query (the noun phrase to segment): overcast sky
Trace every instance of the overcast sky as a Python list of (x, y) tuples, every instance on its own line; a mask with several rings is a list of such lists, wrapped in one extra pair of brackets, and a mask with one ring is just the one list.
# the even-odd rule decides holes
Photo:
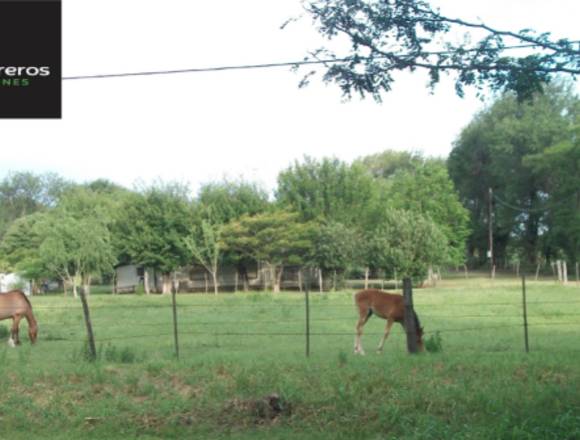
[[(297, 87), (301, 76), (286, 68), (92, 80), (65, 81), (63, 85), (63, 120), (0, 120), (0, 179), (11, 171), (53, 172), (80, 182), (104, 177), (130, 188), (137, 180), (151, 181), (158, 178), (190, 183), (193, 191), (203, 182), (244, 177), (272, 189), (279, 171), (305, 155), (317, 157), (332, 156), (347, 160), (388, 149), (421, 151), (427, 155), (447, 156), (460, 130), (484, 104), (471, 93), (464, 100), (455, 96), (451, 82), (445, 81), (431, 95), (425, 86), (428, 79), (420, 74), (402, 74), (381, 105), (371, 100), (343, 102), (337, 87), (316, 81), (303, 90)], [(288, 18), (300, 14), (300, 0), (65, 0), (63, 6), (63, 76), (293, 61), (301, 59), (308, 50), (320, 47), (320, 39), (307, 18), (280, 31), (280, 25)], [(516, 30), (529, 27), (572, 39), (580, 39), (580, 0), (437, 0), (444, 14), (475, 20), (479, 19), (498, 28)]]

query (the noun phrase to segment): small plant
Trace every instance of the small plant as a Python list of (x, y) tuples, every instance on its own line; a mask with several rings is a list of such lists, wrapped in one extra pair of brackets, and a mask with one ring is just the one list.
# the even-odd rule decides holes
[(338, 362), (340, 367), (344, 367), (346, 365), (348, 360), (348, 356), (346, 352), (344, 351), (340, 351), (338, 355)]
[(135, 363), (138, 359), (137, 354), (129, 347), (124, 347), (121, 349), (119, 349), (114, 345), (108, 344), (104, 347), (102, 354), (102, 359), (108, 362), (114, 362), (127, 364), (128, 363)]
[(429, 352), (434, 353), (442, 351), (443, 348), (442, 343), (442, 339), (439, 331), (436, 331), (435, 334), (426, 339), (425, 344), (425, 349)]

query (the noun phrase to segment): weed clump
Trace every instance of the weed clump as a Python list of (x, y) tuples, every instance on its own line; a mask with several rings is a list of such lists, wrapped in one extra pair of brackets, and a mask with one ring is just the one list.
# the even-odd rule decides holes
[(438, 330), (435, 334), (426, 339), (425, 344), (425, 348), (428, 352), (435, 353), (443, 351), (442, 338), (439, 331)]

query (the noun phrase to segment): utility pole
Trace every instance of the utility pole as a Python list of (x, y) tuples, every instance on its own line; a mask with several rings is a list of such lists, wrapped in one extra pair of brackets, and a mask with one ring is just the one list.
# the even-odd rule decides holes
[(489, 240), (488, 257), (490, 260), (491, 274), (491, 278), (494, 279), (495, 277), (495, 266), (494, 262), (493, 241), (493, 213), (492, 209), (493, 197), (493, 191), (491, 187), (489, 187), (488, 196), (488, 228)]

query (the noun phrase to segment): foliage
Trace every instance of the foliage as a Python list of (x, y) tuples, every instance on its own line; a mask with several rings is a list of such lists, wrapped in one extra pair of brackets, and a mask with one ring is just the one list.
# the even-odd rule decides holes
[(382, 152), (366, 156), (357, 160), (363, 167), (369, 170), (374, 177), (379, 178), (387, 179), (398, 173), (406, 171), (413, 171), (416, 167), (424, 162), (424, 159), (420, 153), (403, 151), (386, 150)]
[(0, 238), (2, 237), (12, 222), (18, 218), (37, 212), (55, 205), (63, 191), (72, 185), (57, 175), (52, 173), (38, 175), (30, 172), (15, 172), (7, 175), (0, 183)]
[(221, 182), (215, 182), (206, 184), (201, 187), (197, 198), (199, 205), (205, 212), (204, 216), (213, 222), (224, 224), (236, 219), (245, 214), (254, 215), (265, 211), (269, 207), (268, 195), (265, 191), (253, 183), (242, 181), (236, 182), (225, 181)]
[(315, 266), (325, 271), (334, 271), (343, 272), (352, 267), (356, 262), (359, 243), (359, 237), (357, 231), (340, 223), (334, 222), (329, 222), (318, 226), (314, 238), (312, 256), (311, 260)]
[(298, 212), (303, 220), (335, 221), (350, 226), (358, 222), (361, 214), (376, 197), (376, 190), (375, 183), (367, 171), (359, 164), (349, 165), (337, 159), (324, 158), (320, 161), (306, 156), (302, 163), (297, 162), (293, 165), (279, 174), (278, 181), (277, 199), (280, 205), (287, 207)]
[(224, 241), (225, 248), (242, 256), (249, 257), (255, 261), (266, 263), (272, 268), (275, 282), (274, 290), (280, 290), (280, 279), (285, 265), (301, 265), (308, 261), (312, 252), (312, 242), (314, 234), (314, 225), (308, 222), (300, 222), (297, 214), (285, 211), (273, 211), (253, 216), (244, 215), (238, 220), (225, 225), (222, 234)]
[(192, 212), (187, 196), (187, 189), (177, 184), (162, 184), (146, 188), (141, 193), (133, 193), (124, 203), (122, 215), (115, 228), (120, 252), (127, 255), (133, 263), (156, 269), (161, 272), (167, 274), (188, 263), (190, 255), (183, 238), (189, 234), (192, 224)]
[(425, 348), (427, 352), (434, 353), (441, 352), (443, 349), (443, 345), (442, 338), (439, 331), (436, 331), (435, 333), (427, 338), (426, 339), (424, 343)]
[(223, 225), (218, 223), (212, 223), (202, 218), (200, 225), (192, 228), (191, 233), (184, 238), (185, 244), (195, 262), (200, 264), (212, 275), (214, 283), (214, 293), (218, 294), (218, 287), (217, 278), (218, 266), (222, 252), (221, 232)]
[[(505, 252), (509, 244), (514, 249), (520, 248), (527, 261), (534, 262), (542, 247), (541, 238), (550, 227), (546, 213), (572, 199), (574, 194), (568, 192), (556, 194), (552, 181), (567, 173), (553, 162), (549, 172), (532, 164), (539, 162), (531, 159), (542, 157), (551, 147), (571, 141), (573, 134), (571, 130), (578, 113), (578, 99), (567, 84), (549, 87), (545, 94), (536, 96), (531, 102), (519, 103), (511, 93), (503, 96), (487, 109), (480, 113), (461, 133), (448, 159), (449, 173), (457, 188), (464, 206), (470, 211), (472, 235), (467, 245), (471, 255), (481, 260), (485, 258), (487, 243), (489, 188), (493, 188), (494, 200), (494, 253), (497, 261), (508, 257)], [(554, 157), (547, 153), (546, 160)]]
[(447, 238), (449, 260), (446, 263), (456, 265), (463, 264), (466, 254), (465, 243), (469, 233), (469, 213), (461, 204), (459, 197), (449, 176), (446, 165), (443, 161), (430, 159), (422, 162), (416, 161), (415, 165), (405, 170), (396, 172), (388, 182), (385, 189), (387, 205), (395, 209), (406, 210), (421, 214), (431, 219)]
[(64, 205), (47, 213), (37, 225), (37, 233), (42, 239), (38, 252), (38, 259), (43, 267), (50, 273), (65, 281), (76, 285), (76, 278), (80, 276), (84, 279), (92, 275), (111, 272), (116, 261), (112, 246), (110, 233), (106, 225), (95, 212), (92, 216), (77, 216), (66, 209)]
[(410, 277), (420, 282), (424, 280), (429, 266), (443, 264), (449, 261), (447, 239), (435, 223), (422, 215), (411, 211), (404, 211), (392, 209), (386, 209), (381, 213), (375, 228), (367, 231), (363, 245), (362, 260), (368, 267), (383, 269), (390, 273), (394, 271), (401, 277)]
[[(380, 102), (382, 93), (390, 91), (397, 72), (423, 70), (429, 74), (431, 89), (439, 82), (442, 74), (454, 74), (456, 94), (463, 96), (465, 86), (475, 86), (480, 93), (485, 86), (497, 91), (514, 91), (520, 99), (528, 99), (557, 73), (576, 75), (580, 72), (580, 51), (576, 43), (567, 39), (554, 40), (549, 33), (537, 33), (530, 29), (513, 32), (496, 29), (486, 24), (446, 16), (424, 0), (397, 0), (381, 1), (359, 0), (306, 0), (305, 9), (319, 31), (328, 41), (327, 46), (312, 52), (305, 60), (326, 60), (323, 81), (337, 83), (346, 99), (354, 94), (369, 95)], [(334, 50), (331, 45), (332, 40), (351, 43), (347, 52)], [(514, 55), (510, 49), (524, 45), (527, 49), (527, 54)], [(474, 30), (481, 36), (472, 43), (468, 30)], [(312, 72), (303, 79), (301, 85), (307, 84), (310, 76), (316, 72)], [(459, 43), (451, 36), (464, 34)]]
[(3, 270), (11, 272), (15, 271), (20, 272), (28, 279), (37, 279), (46, 274), (38, 257), (38, 250), (42, 240), (37, 231), (36, 225), (42, 218), (44, 214), (37, 212), (37, 213), (21, 217), (13, 221), (0, 242), (0, 254), (4, 264)]
[[(555, 255), (559, 249), (573, 262), (580, 262), (580, 123), (578, 119), (580, 112), (575, 111), (575, 125), (569, 130), (567, 138), (563, 141), (547, 148), (543, 152), (524, 158), (524, 164), (530, 167), (546, 184), (546, 191), (550, 197), (546, 203), (547, 207), (545, 222), (549, 229), (545, 233), (544, 251)], [(580, 106), (580, 101), (577, 101), (576, 105)]]

